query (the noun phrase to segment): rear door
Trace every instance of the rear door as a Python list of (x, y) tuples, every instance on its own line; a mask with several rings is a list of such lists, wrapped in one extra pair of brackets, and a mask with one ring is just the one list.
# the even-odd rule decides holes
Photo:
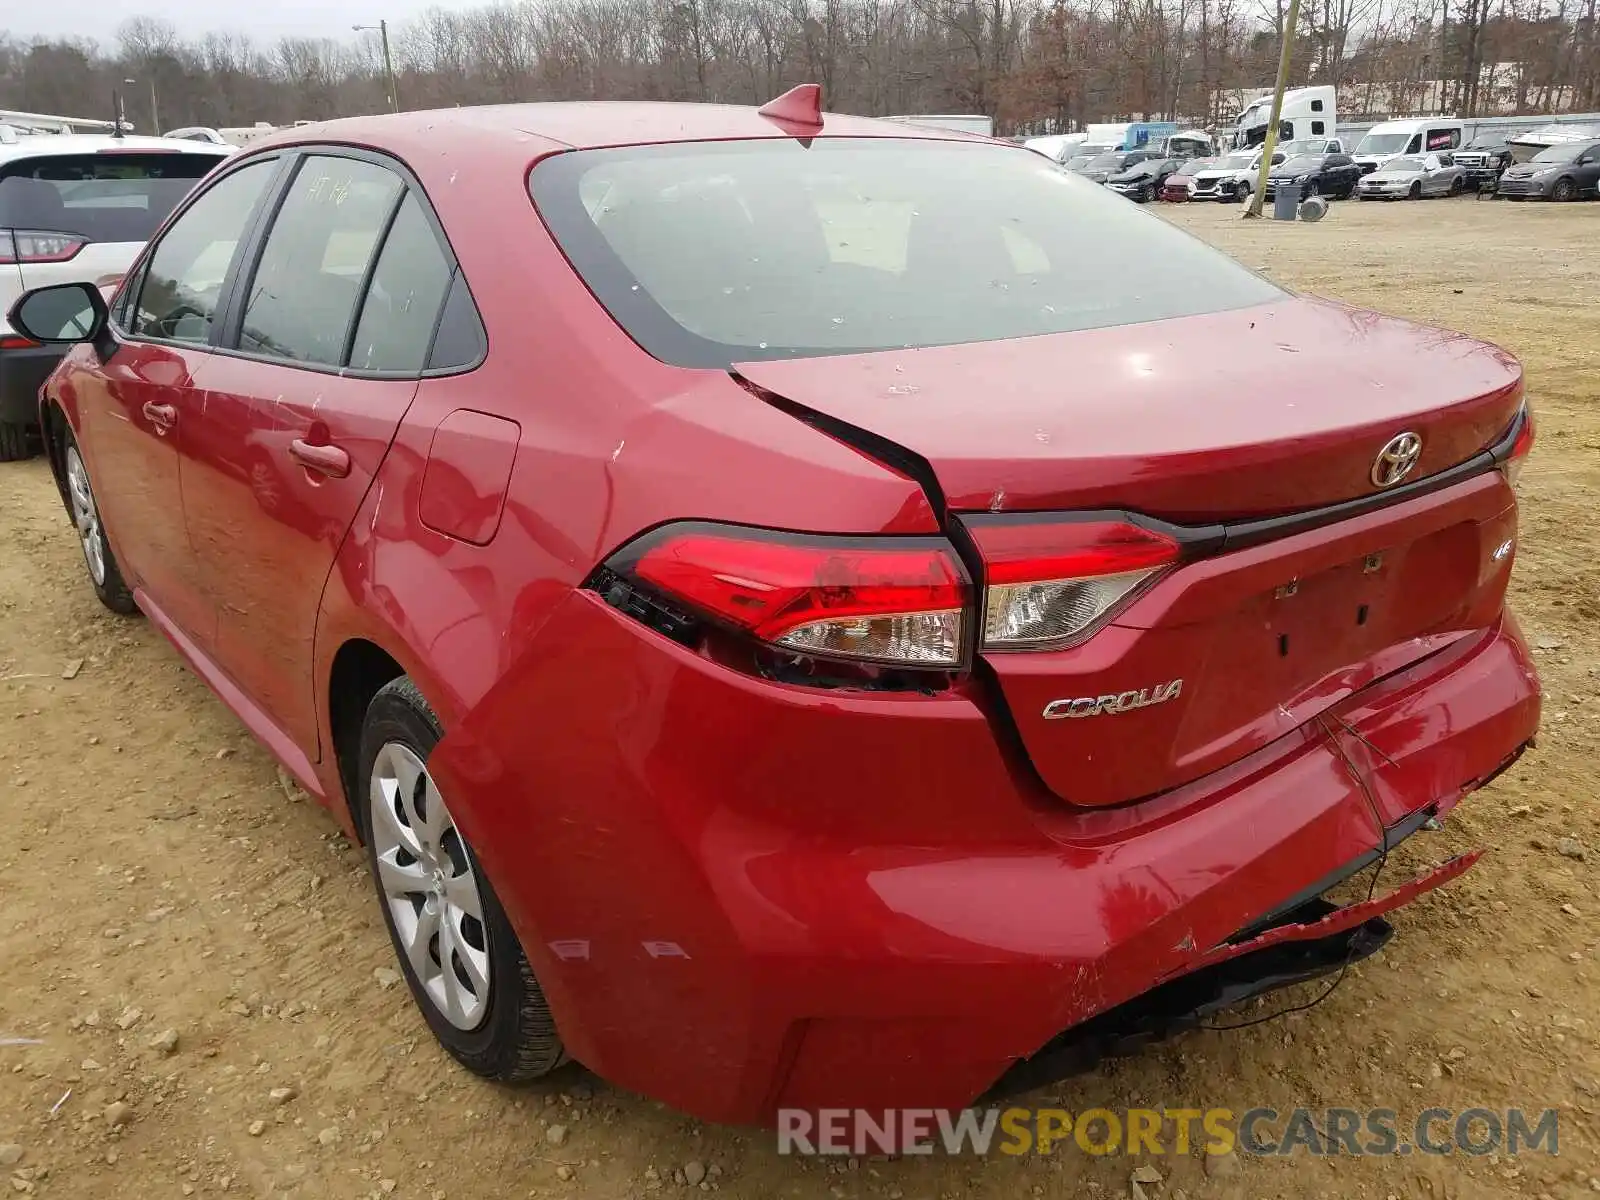
[(210, 364), (205, 381), (205, 416), (186, 430), (182, 467), (186, 519), (204, 589), (218, 607), (215, 660), (307, 756), (317, 756), (311, 668), (316, 612), (335, 554), (417, 389), (455, 265), (422, 192), (396, 162), (350, 150), (304, 153), (231, 306), (225, 350)]

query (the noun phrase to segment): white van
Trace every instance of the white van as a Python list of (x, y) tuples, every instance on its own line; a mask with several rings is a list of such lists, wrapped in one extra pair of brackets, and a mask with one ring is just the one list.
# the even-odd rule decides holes
[(1379, 123), (1367, 131), (1352, 153), (1364, 176), (1371, 173), (1396, 156), (1435, 153), (1450, 153), (1465, 141), (1463, 123), (1458, 119), (1441, 117), (1397, 120)]

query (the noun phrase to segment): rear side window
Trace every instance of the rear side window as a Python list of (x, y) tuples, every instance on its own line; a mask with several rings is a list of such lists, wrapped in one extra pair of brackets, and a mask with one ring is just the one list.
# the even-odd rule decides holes
[(246, 295), (239, 349), (322, 366), (341, 363), (371, 262), (401, 200), (405, 184), (393, 171), (367, 161), (329, 156), (307, 156), (289, 186), (264, 244)]
[(221, 155), (174, 152), (139, 153), (120, 151), (73, 155), (58, 155), (10, 162), (0, 174), (0, 228), (68, 234), (88, 242), (143, 242), (149, 239), (194, 185), (223, 159)]
[(217, 313), (217, 302), (238, 245), (279, 165), (276, 160), (258, 160), (233, 171), (212, 185), (189, 206), (164, 234), (150, 256), (130, 325), (133, 334), (202, 345), (208, 341)]
[(1282, 292), (1198, 240), (1030, 151), (981, 143), (821, 138), (694, 143), (572, 152), (547, 158), (531, 173), (532, 198), (571, 262), (612, 316), (653, 356), (678, 365), (720, 367), (743, 361), (995, 340), (1165, 319), (1268, 302)]
[(423, 368), (450, 282), (451, 267), (415, 194), (407, 194), (385, 240), (364, 299), (348, 363), (351, 369), (416, 373)]

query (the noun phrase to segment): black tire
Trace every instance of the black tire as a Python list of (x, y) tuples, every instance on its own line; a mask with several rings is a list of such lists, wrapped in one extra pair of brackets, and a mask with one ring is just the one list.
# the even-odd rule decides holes
[(1135, 196), (1136, 203), (1145, 204), (1150, 202), (1152, 198), (1151, 188), (1147, 185), (1141, 187), (1137, 192)]
[(33, 457), (39, 452), (40, 444), (35, 425), (10, 422), (0, 422), (0, 462), (22, 461)]
[(1449, 191), (1450, 196), (1457, 197), (1461, 195), (1465, 189), (1465, 185), (1462, 177), (1458, 175), (1452, 181)]
[(1418, 200), (1422, 199), (1422, 182), (1419, 180), (1413, 182), (1408, 191), (1407, 198), (1411, 200)]
[(1236, 185), (1235, 192), (1235, 200), (1241, 204), (1245, 204), (1249, 203), (1252, 193), (1251, 185), (1247, 182), (1242, 182)]
[(489, 995), (486, 1012), (477, 1027), (469, 1031), (454, 1026), (439, 1009), (412, 969), (379, 881), (371, 799), (373, 769), (380, 750), (389, 743), (400, 743), (425, 763), (443, 733), (435, 713), (409, 678), (401, 677), (380, 688), (368, 707), (361, 734), (358, 806), (369, 866), (400, 969), (418, 1007), (438, 1041), (462, 1065), (479, 1076), (510, 1084), (540, 1078), (568, 1061), (565, 1050), (544, 995), (489, 880), (470, 847), (456, 834), (478, 884), (483, 913), (481, 925), (489, 967)]
[[(63, 441), (62, 452), (68, 492), (68, 510), (84, 557), (86, 570), (96, 595), (104, 606), (120, 615), (135, 615), (139, 611), (131, 589), (127, 586), (105, 531), (86, 466), (71, 431), (63, 425)], [(79, 513), (80, 498), (75, 498), (74, 476), (81, 476), (80, 482), (87, 495), (87, 504), (93, 515), (93, 522), (87, 522)], [(98, 579), (92, 555), (97, 550), (103, 568)]]
[(1314, 198), (1320, 195), (1319, 183), (1315, 180), (1311, 180), (1305, 186), (1302, 192), (1301, 200), (1305, 200)]
[(1567, 202), (1576, 199), (1578, 190), (1575, 181), (1569, 177), (1563, 177), (1556, 182), (1551, 193), (1552, 200), (1559, 202)]

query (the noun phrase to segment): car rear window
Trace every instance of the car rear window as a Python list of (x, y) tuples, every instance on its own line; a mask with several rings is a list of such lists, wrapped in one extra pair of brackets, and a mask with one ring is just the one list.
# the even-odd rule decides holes
[(0, 170), (0, 227), (68, 233), (92, 242), (141, 242), (148, 240), (181, 199), (224, 156), (202, 153), (173, 152), (144, 154), (122, 151), (73, 155), (63, 154), (13, 161)]
[(681, 366), (726, 367), (736, 362), (1006, 339), (1165, 319), (1264, 303), (1282, 295), (1273, 285), (1187, 234), (1032, 152), (983, 143), (882, 139), (774, 139), (647, 146), (571, 152), (545, 159), (533, 170), (529, 186), (538, 209), (574, 267), (618, 323), (652, 356)]

